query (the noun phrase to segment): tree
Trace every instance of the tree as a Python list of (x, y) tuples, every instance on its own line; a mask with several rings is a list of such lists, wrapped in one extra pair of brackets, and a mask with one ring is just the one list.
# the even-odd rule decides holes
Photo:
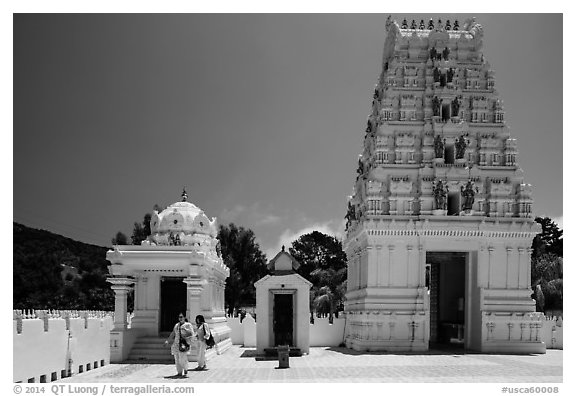
[(333, 312), (335, 312), (337, 308), (336, 305), (335, 295), (328, 286), (324, 286), (319, 288), (316, 294), (314, 301), (314, 307), (316, 311), (319, 315), (329, 315), (329, 322), (331, 323), (333, 320)]
[[(151, 228), (150, 224), (152, 216), (150, 213), (146, 213), (142, 223), (135, 222), (133, 228), (131, 239), (131, 245), (139, 245), (151, 235)], [(117, 232), (116, 236), (112, 240), (112, 245), (128, 245), (128, 240), (126, 235), (121, 232)], [(155, 212), (160, 212), (165, 209), (157, 204), (152, 207)]]
[(151, 230), (150, 226), (151, 218), (151, 214), (146, 212), (143, 222), (139, 223), (135, 222), (134, 225), (133, 232), (131, 238), (133, 245), (141, 245), (142, 241), (146, 240), (149, 235), (151, 235)]
[(537, 257), (547, 253), (551, 253), (562, 258), (563, 254), (563, 230), (559, 229), (558, 225), (548, 217), (536, 217), (535, 221), (540, 224), (542, 228), (542, 232), (535, 237), (532, 244), (533, 253), (532, 254), (532, 258)]
[(113, 245), (128, 245), (128, 239), (126, 235), (119, 231), (113, 239), (112, 237), (112, 241), (111, 241)]
[(542, 226), (542, 232), (534, 237), (532, 244), (531, 271), (532, 287), (533, 291), (532, 298), (536, 299), (537, 310), (545, 312), (554, 309), (562, 310), (563, 302), (563, 232), (549, 217), (538, 217), (534, 220)]
[(268, 273), (266, 256), (262, 252), (259, 245), (255, 240), (255, 236), (252, 230), (239, 227), (232, 223), (227, 226), (221, 225), (219, 229), (218, 238), (220, 242), (220, 249), (223, 260), (230, 270), (230, 276), (226, 279), (225, 298), (225, 302), (228, 308), (228, 312), (231, 316), (235, 308), (239, 308), (245, 305), (254, 305), (256, 301), (256, 296), (254, 283)]
[(331, 320), (333, 311), (337, 316), (338, 310), (343, 309), (343, 303), (345, 296), (346, 288), (345, 284), (347, 276), (347, 262), (346, 255), (343, 251), (341, 242), (336, 238), (317, 231), (303, 235), (293, 242), (289, 252), (301, 265), (297, 272), (313, 284), (312, 289), (314, 297), (314, 308), (319, 312), (327, 310)]
[[(547, 253), (532, 259), (532, 268), (531, 272), (532, 286), (534, 293), (531, 297), (536, 299), (537, 305), (537, 310), (544, 312), (549, 310), (556, 309), (562, 310), (563, 306), (563, 258), (550, 253)], [(539, 302), (539, 293), (543, 294)]]

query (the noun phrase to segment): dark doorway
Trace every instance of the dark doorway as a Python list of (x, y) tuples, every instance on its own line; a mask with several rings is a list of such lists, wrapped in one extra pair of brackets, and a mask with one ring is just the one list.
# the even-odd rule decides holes
[(178, 320), (178, 314), (182, 313), (186, 316), (187, 302), (186, 304), (187, 285), (183, 282), (183, 278), (166, 277), (161, 279), (160, 296), (160, 332), (168, 332), (172, 331), (174, 326)]
[(459, 215), (460, 211), (460, 193), (458, 192), (450, 192), (449, 194), (448, 192), (448, 197), (447, 214), (450, 215)]
[(442, 109), (441, 107), (442, 115), (442, 121), (446, 122), (450, 119), (451, 113), (450, 115), (451, 109), (451, 108), (450, 104), (442, 104)]
[(430, 344), (444, 346), (464, 347), (465, 308), (466, 272), (466, 252), (427, 252), (426, 261), (430, 266), (429, 288), (430, 298)]
[(273, 322), (274, 340), (274, 346), (283, 345), (288, 345), (293, 346), (293, 294), (274, 294)]
[(445, 160), (445, 164), (454, 164), (455, 155), (454, 154), (455, 149), (453, 145), (446, 145), (445, 148), (444, 158)]

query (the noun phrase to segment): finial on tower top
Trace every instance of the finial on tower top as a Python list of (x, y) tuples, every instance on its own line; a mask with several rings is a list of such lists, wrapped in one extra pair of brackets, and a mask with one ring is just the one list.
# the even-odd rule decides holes
[(283, 244), (282, 246), (282, 252), (286, 251), (285, 250), (285, 246)]
[(182, 202), (186, 202), (188, 197), (184, 186), (182, 194)]

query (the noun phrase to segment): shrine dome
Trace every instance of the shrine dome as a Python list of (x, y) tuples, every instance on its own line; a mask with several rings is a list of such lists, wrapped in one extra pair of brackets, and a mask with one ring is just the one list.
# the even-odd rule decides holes
[(154, 244), (186, 245), (191, 241), (191, 236), (203, 236), (216, 238), (217, 234), (216, 218), (209, 219), (202, 210), (192, 203), (187, 201), (187, 195), (185, 189), (182, 194), (182, 201), (174, 203), (160, 212), (155, 211), (152, 216), (150, 222), (151, 234), (148, 241)]

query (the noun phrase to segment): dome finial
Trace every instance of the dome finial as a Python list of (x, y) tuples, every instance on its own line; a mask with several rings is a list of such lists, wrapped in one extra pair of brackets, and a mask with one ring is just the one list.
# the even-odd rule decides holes
[(286, 251), (285, 250), (285, 246), (283, 244), (282, 246), (282, 252)]
[(182, 198), (182, 202), (186, 202), (188, 197), (186, 192), (185, 187), (183, 187)]

